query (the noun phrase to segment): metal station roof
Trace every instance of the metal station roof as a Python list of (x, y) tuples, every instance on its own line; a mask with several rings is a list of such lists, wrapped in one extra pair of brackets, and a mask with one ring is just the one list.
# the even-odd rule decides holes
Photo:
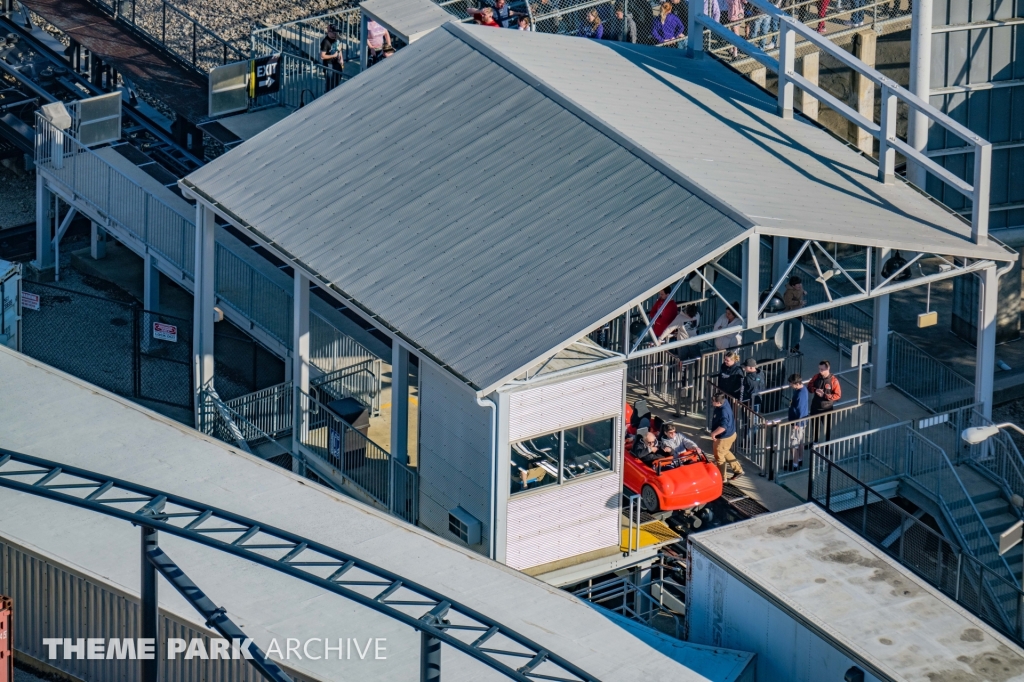
[(750, 230), (910, 250), (927, 248), (950, 255), (1006, 260), (1014, 257), (999, 244), (972, 245), (968, 225), (905, 185), (882, 186), (875, 179), (876, 167), (814, 125), (777, 118), (774, 99), (714, 60), (691, 61), (677, 51), (540, 34), (448, 24), (196, 172), (181, 182), (352, 300), (481, 392), (490, 390), (734, 243)]
[(359, 5), (363, 13), (389, 30), (392, 35), (397, 37), (408, 45), (444, 24), (454, 20), (454, 16), (430, 0), (366, 0)]
[[(808, 504), (688, 536), (692, 545), (783, 610), (871, 665), (876, 676), (891, 680), (1024, 680), (1024, 652), (989, 625), (983, 622), (815, 505)], [(982, 671), (977, 662), (983, 660), (992, 672)]]
[[(624, 630), (595, 607), (549, 585), (302, 478), (30, 358), (0, 346), (0, 384), (5, 392), (0, 408), (4, 447), (163, 490), (262, 521), (347, 552), (453, 597), (558, 653), (604, 682), (642, 682), (650, 680), (689, 682), (730, 679), (710, 672), (737, 658), (736, 652), (723, 651), (723, 662), (693, 660), (708, 676), (685, 667), (639, 637)], [(287, 660), (288, 667), (312, 680), (357, 679), (366, 682), (418, 679), (419, 635), (408, 627), (359, 605), (244, 560), (161, 533), (161, 548), (265, 650), (273, 637), (284, 650), (285, 638), (387, 638), (387, 660)], [(0, 537), (130, 594), (139, 591), (139, 530), (122, 521), (22, 493), (0, 489)], [(455, 682), (494, 682), (507, 679), (474, 660), (446, 648), (443, 654), (443, 679)], [(159, 589), (160, 607), (202, 630), (202, 619), (166, 582)]]

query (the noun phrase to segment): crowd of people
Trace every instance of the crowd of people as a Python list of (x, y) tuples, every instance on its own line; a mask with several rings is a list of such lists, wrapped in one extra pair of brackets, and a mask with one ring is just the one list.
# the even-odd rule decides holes
[[(571, 10), (570, 6), (561, 7), (558, 0), (532, 0), (531, 12), (517, 12), (509, 9), (506, 0), (487, 0), (481, 7), (467, 9), (475, 24), (498, 28), (509, 28), (527, 31), (535, 30), (531, 16), (540, 18), (542, 32), (569, 33), (589, 39), (671, 46), (685, 48), (688, 28), (687, 20), (688, 4), (683, 0), (669, 0), (653, 6), (647, 20), (638, 22), (632, 11), (627, 11), (621, 1), (583, 10), (575, 26), (566, 18)], [(778, 20), (758, 11), (743, 0), (705, 0), (704, 11), (706, 15), (724, 24), (737, 22), (747, 17), (755, 17), (750, 23), (749, 36), (752, 40), (760, 37), (760, 47), (767, 49), (774, 47), (774, 39), (768, 44), (768, 36), (778, 32)], [(741, 37), (747, 33), (746, 25), (736, 25), (733, 30)], [(776, 7), (781, 0), (771, 0)], [(638, 30), (638, 23), (643, 24), (643, 28)]]
[[(320, 62), (324, 66), (325, 92), (329, 92), (341, 82), (344, 72), (345, 59), (343, 46), (339, 36), (339, 29), (336, 25), (332, 24), (325, 29), (325, 34), (320, 43)], [(367, 67), (371, 66), (394, 54), (395, 50), (389, 31), (377, 22), (370, 19), (367, 23), (366, 35), (367, 53)]]

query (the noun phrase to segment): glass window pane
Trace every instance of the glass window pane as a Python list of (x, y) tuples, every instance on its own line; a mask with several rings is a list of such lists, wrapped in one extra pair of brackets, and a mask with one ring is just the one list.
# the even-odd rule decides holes
[(511, 444), (511, 465), (510, 488), (512, 494), (525, 490), (537, 488), (558, 483), (558, 473), (560, 449), (560, 432), (557, 432)]
[(614, 419), (609, 419), (565, 430), (564, 457), (564, 470), (563, 477), (566, 482), (585, 475), (611, 469), (614, 449)]

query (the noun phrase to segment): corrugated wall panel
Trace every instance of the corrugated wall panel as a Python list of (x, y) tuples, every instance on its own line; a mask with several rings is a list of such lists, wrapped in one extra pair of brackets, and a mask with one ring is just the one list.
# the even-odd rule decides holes
[(616, 545), (620, 542), (620, 501), (621, 493), (620, 474), (616, 472), (569, 485), (555, 486), (508, 500), (506, 564), (514, 568), (523, 569), (548, 563)]
[[(10, 596), (14, 603), (14, 641), (16, 650), (87, 682), (135, 682), (138, 678), (138, 662), (129, 660), (49, 659), (42, 638), (133, 638), (138, 636), (138, 600), (115, 587), (76, 573), (73, 569), (42, 557), (5, 539), (0, 538), (0, 593)], [(179, 656), (176, 660), (161, 660), (161, 678), (162, 682), (262, 682), (262, 676), (244, 660), (187, 660)], [(160, 630), (165, 647), (167, 637), (203, 638), (208, 648), (211, 633), (198, 630), (162, 612)], [(296, 682), (319, 682), (318, 678), (311, 678), (286, 669)]]
[(616, 369), (612, 371), (590, 375), (553, 384), (516, 392), (510, 395), (509, 438), (511, 442), (604, 418), (621, 414), (623, 409), (622, 394), (623, 369)]
[(421, 525), (448, 539), (459, 541), (448, 529), (448, 510), (460, 506), (482, 522), (482, 543), (471, 547), (483, 553), (487, 552), (490, 537), (491, 417), (489, 409), (478, 406), (472, 391), (445, 372), (425, 362), (420, 365), (421, 376), (419, 481)]
[[(511, 497), (508, 502), (506, 564), (522, 570), (619, 544), (620, 523), (622, 419), (616, 420), (614, 473)], [(623, 368), (616, 368), (611, 371), (572, 379), (563, 382), (515, 392), (509, 397), (509, 441), (513, 442), (528, 437), (613, 416), (620, 417), (623, 409)]]

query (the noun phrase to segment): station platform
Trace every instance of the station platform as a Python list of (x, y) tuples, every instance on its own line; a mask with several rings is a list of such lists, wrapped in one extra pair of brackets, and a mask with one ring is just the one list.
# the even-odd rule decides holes
[(170, 58), (156, 51), (140, 38), (120, 26), (111, 18), (84, 0), (22, 0), (22, 4), (111, 65), (133, 86), (150, 94), (183, 118), (194, 124), (202, 120), (208, 113), (207, 80), (186, 69)]

